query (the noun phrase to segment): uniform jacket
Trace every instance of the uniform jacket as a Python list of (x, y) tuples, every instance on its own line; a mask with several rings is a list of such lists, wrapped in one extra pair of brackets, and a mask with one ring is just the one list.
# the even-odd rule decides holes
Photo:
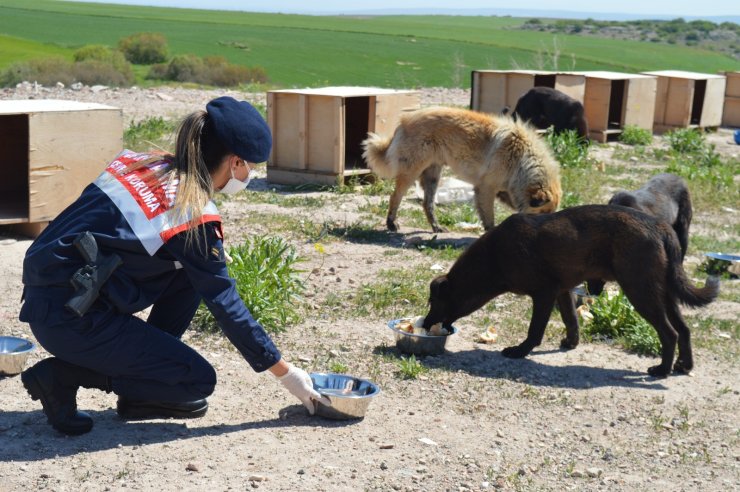
[[(133, 314), (151, 306), (166, 289), (180, 269), (184, 269), (193, 286), (230, 340), (255, 370), (261, 372), (280, 360), (280, 353), (261, 325), (253, 319), (237, 292), (234, 280), (228, 275), (223, 247), (220, 216), (212, 201), (206, 206), (197, 226), (190, 225), (190, 217), (177, 216), (170, 209), (177, 191), (177, 181), (162, 182), (150, 188), (141, 178), (141, 173), (132, 172), (121, 176), (118, 171), (131, 162), (152, 156), (123, 151), (94, 182), (86, 187), (79, 198), (53, 220), (27, 250), (23, 268), (23, 282), (26, 287), (26, 303), (39, 292), (71, 294), (70, 278), (85, 262), (72, 242), (80, 232), (91, 231), (101, 253), (116, 253), (124, 260), (101, 289), (101, 297), (110, 308), (120, 313)], [(186, 245), (184, 232), (190, 227), (197, 227), (196, 240)], [(165, 158), (148, 169), (171, 164)], [(20, 320), (25, 321), (22, 309)]]

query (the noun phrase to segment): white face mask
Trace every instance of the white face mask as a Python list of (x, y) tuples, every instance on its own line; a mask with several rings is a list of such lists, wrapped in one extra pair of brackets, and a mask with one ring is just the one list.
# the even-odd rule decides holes
[(244, 190), (247, 186), (251, 178), (252, 170), (250, 169), (247, 177), (245, 181), (242, 181), (236, 178), (235, 179), (233, 167), (231, 170), (231, 177), (220, 191), (221, 193), (228, 194), (234, 194)]

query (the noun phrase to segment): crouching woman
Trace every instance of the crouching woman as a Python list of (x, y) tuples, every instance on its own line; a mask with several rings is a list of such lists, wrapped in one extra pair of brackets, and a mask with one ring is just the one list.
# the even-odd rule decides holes
[[(214, 316), (222, 330), (256, 372), (269, 371), (313, 413), (313, 399), (321, 399), (306, 372), (284, 361), (272, 340), (244, 305), (226, 268), (221, 220), (211, 198), (214, 192), (235, 193), (246, 188), (252, 164), (268, 159), (272, 141), (270, 130), (258, 111), (246, 102), (220, 96), (184, 119), (177, 133), (175, 154), (141, 154), (125, 151), (118, 155), (80, 197), (49, 224), (28, 250), (23, 265), (24, 301), (20, 314), (21, 321), (28, 322), (37, 341), (54, 356), (40, 361), (20, 376), (32, 399), (39, 400), (51, 426), (64, 434), (77, 435), (90, 431), (94, 423), (89, 415), (77, 409), (76, 394), (79, 387), (93, 388), (118, 394), (117, 413), (124, 419), (165, 417), (188, 418), (204, 416), (216, 382), (216, 371), (200, 354), (180, 340), (202, 300)], [(134, 314), (151, 307), (146, 321)]]

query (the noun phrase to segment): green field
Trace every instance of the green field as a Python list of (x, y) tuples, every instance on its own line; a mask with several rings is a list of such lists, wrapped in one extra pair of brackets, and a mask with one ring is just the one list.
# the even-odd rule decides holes
[(62, 2), (47, 0), (3, 0), (0, 6), (0, 70), (12, 62), (40, 56), (61, 54), (70, 57), (75, 48), (88, 44), (116, 45), (119, 39), (137, 32), (160, 32), (167, 37), (172, 54), (220, 55), (237, 64), (263, 67), (275, 86), (369, 85), (387, 87), (414, 87), (427, 86), (470, 87), (470, 70), (522, 68), (574, 70), (608, 70), (632, 73), (649, 70), (676, 69), (711, 73), (728, 70), (740, 70), (740, 62), (718, 53), (685, 47), (524, 31), (511, 29), (526, 20), (508, 17), (420, 16), (385, 16), (375, 17), (287, 15)]

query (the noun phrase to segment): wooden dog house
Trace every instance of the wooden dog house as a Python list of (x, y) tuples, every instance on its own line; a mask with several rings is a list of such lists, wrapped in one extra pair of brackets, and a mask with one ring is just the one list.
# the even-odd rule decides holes
[(35, 236), (60, 212), (76, 199), (84, 188), (102, 172), (108, 162), (121, 151), (123, 130), (122, 110), (98, 104), (56, 100), (6, 100), (0, 102), (0, 170), (2, 174), (0, 181), (0, 226), (12, 225), (20, 233)]
[(706, 74), (673, 70), (644, 72), (644, 74), (658, 77), (654, 122), (655, 132), (662, 132), (675, 128), (703, 127), (718, 127), (722, 123), (723, 106), (725, 95), (726, 76), (720, 75)]
[(574, 72), (585, 76), (584, 112), (589, 126), (589, 138), (603, 143), (622, 132), (625, 126), (632, 125), (652, 131), (657, 81), (655, 76), (602, 71), (590, 71), (586, 72)]
[(267, 179), (272, 182), (286, 184), (301, 184), (305, 183), (334, 184), (348, 176), (367, 174), (371, 173), (362, 157), (361, 142), (367, 138), (368, 131), (383, 134), (392, 134), (398, 124), (402, 112), (420, 109), (420, 95), (417, 91), (356, 87), (326, 87), (313, 89), (268, 91), (267, 96), (267, 120), (273, 135), (273, 145), (270, 159), (267, 164)]
[(583, 103), (585, 87), (585, 77), (581, 74), (562, 72), (527, 70), (476, 70), (471, 73), (471, 90), (470, 109), (493, 114), (500, 114), (506, 106), (513, 111), (520, 97), (535, 86), (543, 86), (556, 89)]
[(722, 125), (732, 127), (740, 127), (740, 72), (725, 72), (726, 84), (723, 115)]

